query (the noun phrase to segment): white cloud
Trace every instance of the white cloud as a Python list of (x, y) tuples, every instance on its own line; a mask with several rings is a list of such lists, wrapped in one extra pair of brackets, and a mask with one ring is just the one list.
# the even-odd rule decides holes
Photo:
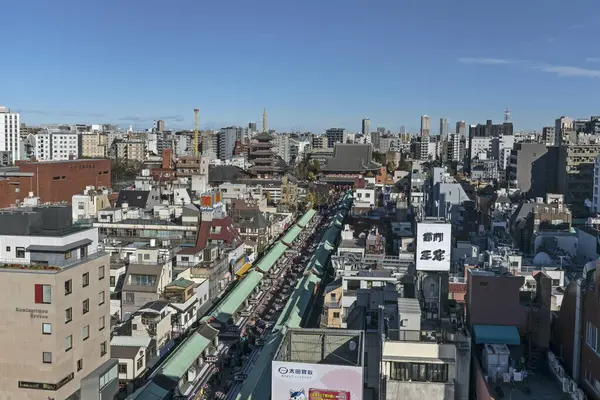
[(592, 63), (600, 62), (600, 57), (590, 57), (586, 58), (586, 61), (589, 62), (594, 62)]
[(553, 73), (560, 77), (577, 77), (596, 78), (600, 78), (600, 70), (583, 68), (570, 66), (560, 66), (546, 65), (548, 66), (536, 67), (536, 68), (548, 73)]
[(490, 58), (459, 58), (459, 61), (463, 63), (479, 64), (494, 65), (501, 65), (517, 63), (519, 61), (506, 59)]

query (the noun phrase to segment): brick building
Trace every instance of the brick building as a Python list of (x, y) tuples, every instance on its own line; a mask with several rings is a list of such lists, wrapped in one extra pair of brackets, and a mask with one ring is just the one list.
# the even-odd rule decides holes
[(86, 186), (104, 187), (111, 188), (111, 173), (110, 160), (100, 159), (81, 159), (74, 160), (43, 162), (17, 162), (17, 166), (0, 170), (0, 208), (8, 207), (22, 201), (32, 192), (34, 196), (38, 196), (43, 203), (65, 202), (70, 203), (73, 195), (82, 193)]

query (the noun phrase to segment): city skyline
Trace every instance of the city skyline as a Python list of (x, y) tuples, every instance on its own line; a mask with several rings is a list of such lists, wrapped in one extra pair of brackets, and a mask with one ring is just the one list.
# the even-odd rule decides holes
[[(438, 0), (426, 4), (400, 4), (385, 2), (377, 8), (346, 1), (341, 9), (335, 2), (285, 5), (268, 1), (222, 5), (181, 2), (178, 8), (165, 8), (160, 2), (128, 3), (109, 1), (64, 8), (37, 1), (11, 3), (5, 7), (6, 14), (28, 15), (29, 29), (23, 32), (17, 19), (8, 19), (0, 30), (9, 39), (4, 47), (7, 54), (27, 54), (23, 57), (12, 57), (3, 65), (5, 75), (16, 79), (5, 79), (0, 103), (22, 113), (22, 121), (29, 124), (94, 122), (149, 127), (153, 120), (164, 119), (167, 129), (192, 129), (194, 108), (200, 108), (200, 128), (214, 129), (235, 124), (260, 123), (264, 106), (269, 112), (269, 126), (278, 131), (324, 131), (332, 126), (360, 132), (361, 118), (370, 117), (372, 130), (380, 126), (396, 131), (402, 125), (415, 134), (419, 129), (419, 117), (424, 114), (475, 124), (490, 119), (500, 123), (505, 108), (511, 108), (515, 130), (540, 130), (562, 115), (578, 118), (596, 114), (591, 86), (600, 78), (600, 59), (592, 28), (600, 19), (592, 13), (598, 4), (585, 0), (570, 5), (568, 12), (578, 16), (573, 23), (564, 24), (564, 4), (554, 0), (543, 7), (512, 1), (495, 4), (464, 3), (451, 6)], [(487, 26), (505, 26), (508, 19), (514, 28), (501, 34)], [(374, 29), (355, 29), (358, 20), (373, 21)], [(372, 57), (356, 62), (356, 48), (362, 48)], [(421, 16), (437, 21), (423, 31)], [(455, 15), (468, 22), (468, 29), (456, 24)], [(566, 49), (577, 56), (556, 57)], [(228, 30), (222, 30), (222, 21), (227, 16)]]

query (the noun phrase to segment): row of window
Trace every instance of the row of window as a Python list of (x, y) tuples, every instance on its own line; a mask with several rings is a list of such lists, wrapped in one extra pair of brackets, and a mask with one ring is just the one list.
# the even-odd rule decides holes
[(390, 379), (400, 381), (427, 382), (448, 382), (448, 364), (442, 364), (420, 363), (400, 362), (390, 362)]
[[(36, 304), (52, 304), (52, 286), (44, 284), (34, 284), (34, 300)], [(73, 285), (72, 278), (64, 282), (64, 292), (65, 296), (70, 295), (73, 291)], [(82, 274), (82, 287), (84, 288), (90, 285), (90, 277), (88, 272)], [(105, 278), (105, 266), (100, 266), (98, 269), (98, 280), (101, 280)], [(100, 305), (104, 303), (104, 290), (98, 294), (99, 304)], [(67, 259), (71, 257), (70, 251), (64, 254)]]
[[(42, 352), (42, 362), (45, 364), (52, 364), (53, 360), (52, 352)], [(72, 335), (65, 338), (65, 342), (66, 352), (72, 350), (73, 346), (73, 340)], [(107, 342), (103, 341), (100, 345), (101, 356), (107, 355)], [(77, 371), (83, 370), (83, 360), (79, 359), (77, 362)]]
[[(72, 315), (73, 317), (72, 308), (70, 307), (65, 310), (65, 323), (68, 323), (72, 321)], [(85, 314), (89, 312), (90, 308), (89, 303), (89, 299), (85, 299), (82, 303), (82, 313)], [(105, 293), (106, 292), (102, 291), (98, 293), (98, 304), (99, 306), (104, 304), (105, 302)]]

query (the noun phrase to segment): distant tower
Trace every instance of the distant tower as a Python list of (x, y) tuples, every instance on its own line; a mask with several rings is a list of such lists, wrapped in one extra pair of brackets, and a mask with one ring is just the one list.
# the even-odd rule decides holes
[(504, 122), (507, 123), (510, 121), (510, 111), (507, 107), (504, 113)]
[(194, 111), (194, 150), (193, 154), (194, 156), (198, 156), (199, 142), (198, 119), (199, 109), (195, 108)]
[(266, 107), (263, 112), (263, 133), (267, 133), (267, 116)]

